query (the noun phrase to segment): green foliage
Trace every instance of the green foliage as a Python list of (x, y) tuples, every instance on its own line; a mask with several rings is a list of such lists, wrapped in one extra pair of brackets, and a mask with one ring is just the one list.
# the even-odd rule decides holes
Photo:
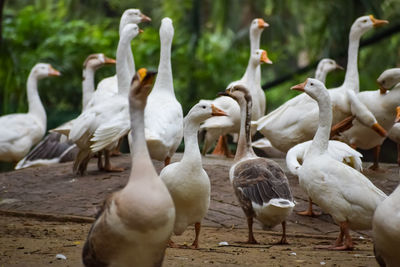
[[(4, 81), (0, 93), (2, 101), (2, 110), (3, 114), (15, 112), (26, 112), (27, 108), (26, 95), (26, 80), (31, 68), (38, 62), (46, 62), (62, 72), (62, 76), (58, 78), (48, 78), (39, 83), (39, 92), (48, 114), (49, 124), (55, 127), (61, 122), (71, 118), (80, 113), (81, 93), (81, 83), (82, 63), (90, 53), (104, 52), (107, 56), (113, 56), (115, 50), (118, 33), (114, 30), (108, 30), (111, 20), (104, 20), (101, 24), (92, 25), (86, 20), (66, 20), (66, 15), (68, 11), (64, 5), (52, 5), (52, 10), (45, 10), (39, 9), (34, 6), (27, 6), (19, 11), (6, 10), (3, 35), (4, 41), (1, 48), (0, 58), (3, 67), (0, 72), (0, 79)], [(109, 69), (110, 74), (114, 71)]]
[[(299, 54), (303, 55), (303, 65), (316, 62), (323, 57), (331, 57), (346, 67), (348, 34), (351, 25), (358, 16), (372, 14), (379, 18), (388, 19), (393, 23), (399, 23), (400, 2), (396, 0), (353, 0), (321, 1), (305, 0), (301, 1), (261, 0), (252, 1), (206, 0), (129, 0), (82, 0), (20, 0), (6, 2), (3, 20), (3, 42), (0, 48), (0, 106), (1, 114), (27, 111), (25, 85), (29, 70), (39, 61), (48, 62), (63, 73), (63, 77), (51, 78), (39, 82), (39, 91), (48, 115), (48, 127), (53, 127), (79, 114), (81, 99), (81, 75), (82, 63), (88, 54), (102, 52), (111, 57), (115, 56), (118, 39), (118, 22), (123, 10), (129, 8), (139, 8), (154, 20), (149, 24), (139, 26), (145, 30), (132, 43), (136, 66), (157, 69), (160, 47), (158, 29), (162, 18), (168, 16), (174, 21), (175, 33), (172, 50), (172, 64), (175, 90), (178, 100), (182, 103), (185, 114), (199, 99), (212, 99), (232, 81), (240, 79), (245, 70), (249, 55), (249, 45), (248, 28), (251, 20), (256, 17), (263, 17), (270, 25), (262, 35), (261, 48), (266, 49), (274, 64), (262, 67), (262, 83), (269, 82), (299, 69)], [(375, 80), (383, 70), (396, 66), (399, 61), (398, 49), (400, 41), (399, 35), (392, 35), (383, 40), (360, 50), (359, 63), (361, 89), (376, 89)], [(266, 91), (268, 112), (297, 94), (289, 90), (289, 86), (304, 81), (305, 77), (314, 76), (314, 70), (296, 76)], [(334, 87), (342, 84), (344, 73), (339, 71), (327, 76), (327, 87)], [(98, 70), (97, 81), (114, 73), (116, 69), (108, 67)], [(380, 30), (371, 30), (367, 37)]]

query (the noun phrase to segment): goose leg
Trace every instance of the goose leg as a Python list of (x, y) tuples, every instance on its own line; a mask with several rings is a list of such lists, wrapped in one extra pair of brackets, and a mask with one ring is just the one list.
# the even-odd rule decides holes
[(104, 170), (108, 172), (120, 172), (124, 171), (124, 168), (120, 168), (112, 166), (110, 160), (110, 156), (111, 152), (109, 150), (105, 150), (104, 157), (105, 155), (105, 163)]
[(97, 154), (97, 159), (98, 157), (97, 162), (98, 170), (104, 170), (104, 168), (102, 160), (102, 151), (99, 151)]
[(336, 124), (332, 126), (330, 136), (330, 138), (334, 137), (334, 136), (339, 134), (339, 133), (344, 131), (352, 127), (352, 122), (355, 117), (356, 116), (350, 116), (348, 117)]
[(282, 224), (282, 237), (280, 241), (278, 242), (276, 243), (280, 245), (287, 244), (288, 244), (286, 237), (286, 221), (284, 221), (280, 224)]
[(195, 239), (193, 243), (193, 244), (189, 247), (193, 249), (197, 249), (199, 248), (198, 243), (199, 235), (201, 227), (201, 223), (200, 222), (196, 222), (198, 223), (195, 223)]
[(115, 149), (114, 148), (110, 155), (113, 156), (119, 156), (123, 153), (120, 152), (120, 150), (123, 140), (124, 137), (120, 138), (117, 145)]
[(258, 243), (255, 239), (253, 233), (253, 217), (247, 217), (248, 229), (248, 239), (247, 243), (252, 244), (258, 244)]
[(234, 156), (230, 153), (229, 149), (226, 135), (221, 135), (218, 140), (217, 144), (213, 152), (212, 153), (213, 155), (217, 155), (229, 157), (233, 157)]
[[(314, 248), (319, 249), (338, 250), (353, 250), (354, 246), (353, 245), (352, 239), (349, 233), (349, 231), (348, 222), (342, 222), (339, 224), (340, 228), (340, 232), (338, 237), (333, 245), (325, 246), (317, 246)], [(344, 237), (345, 239), (345, 243), (343, 243)]]
[(369, 169), (374, 170), (376, 171), (380, 169), (379, 166), (379, 161), (381, 146), (379, 145), (374, 148), (374, 161), (373, 165), (370, 166)]
[(296, 213), (303, 216), (307, 216), (316, 217), (322, 214), (318, 212), (314, 212), (312, 206), (313, 202), (312, 204), (312, 200), (310, 197), (309, 200), (308, 209), (304, 211), (298, 212)]
[(168, 156), (167, 156), (164, 161), (164, 167), (170, 164), (170, 162), (171, 158)]
[[(337, 245), (337, 243), (335, 243), (335, 246), (330, 249), (334, 250), (352, 250), (354, 249), (354, 245), (352, 241), (351, 234), (350, 236), (348, 222), (341, 222), (340, 225), (342, 238), (341, 241), (342, 241), (341, 244)], [(343, 234), (345, 238), (344, 246), (343, 243)]]

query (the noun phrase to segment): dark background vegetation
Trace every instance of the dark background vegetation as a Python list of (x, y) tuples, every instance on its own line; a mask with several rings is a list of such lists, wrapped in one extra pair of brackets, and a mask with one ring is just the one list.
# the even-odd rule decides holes
[[(199, 99), (211, 99), (230, 82), (241, 77), (247, 65), (249, 53), (248, 27), (252, 18), (261, 17), (269, 23), (270, 27), (264, 30), (261, 41), (261, 48), (266, 49), (274, 64), (262, 66), (262, 82), (266, 90), (267, 108), (269, 112), (296, 94), (289, 90), (289, 86), (303, 81), (306, 77), (313, 76), (316, 63), (323, 57), (330, 57), (346, 67), (349, 27), (358, 16), (372, 14), (377, 18), (390, 20), (390, 24), (380, 29), (371, 30), (362, 39), (359, 56), (360, 90), (377, 90), (375, 79), (386, 69), (400, 66), (400, 0), (340, 0), (330, 1), (310, 0), (294, 1), (270, 0), (116, 0), (0, 0), (1, 27), (0, 52), (0, 115), (27, 111), (26, 80), (32, 66), (38, 62), (48, 62), (63, 73), (62, 77), (48, 78), (39, 83), (39, 92), (48, 116), (48, 128), (52, 128), (77, 116), (81, 109), (81, 79), (82, 63), (88, 54), (100, 52), (114, 58), (117, 45), (119, 18), (126, 8), (137, 8), (152, 18), (153, 22), (139, 25), (145, 31), (131, 43), (137, 67), (157, 68), (159, 59), (159, 42), (158, 29), (162, 18), (168, 16), (174, 21), (175, 33), (172, 50), (172, 62), (175, 90), (178, 99), (182, 104), (185, 114)], [(345, 73), (338, 71), (327, 76), (327, 88), (341, 85)], [(97, 81), (116, 72), (114, 67), (106, 67), (99, 70), (96, 77)], [(382, 153), (394, 155), (394, 144), (392, 152)]]

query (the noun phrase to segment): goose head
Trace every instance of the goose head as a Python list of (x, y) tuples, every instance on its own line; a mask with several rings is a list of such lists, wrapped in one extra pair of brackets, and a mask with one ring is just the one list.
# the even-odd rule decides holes
[(374, 18), (373, 14), (368, 16), (363, 16), (358, 18), (353, 24), (351, 28), (350, 35), (355, 34), (359, 36), (363, 35), (364, 33), (373, 28), (376, 28), (384, 25), (390, 23), (386, 20), (382, 20)]
[(227, 114), (222, 110), (213, 105), (210, 101), (201, 100), (201, 101), (191, 108), (191, 109), (185, 118), (185, 122), (190, 119), (190, 120), (200, 124), (200, 123), (213, 116), (227, 116)]
[(53, 76), (60, 76), (61, 74), (60, 72), (53, 68), (50, 64), (44, 63), (37, 63), (33, 68), (31, 72), (37, 79), (42, 79), (46, 77)]
[(138, 26), (137, 24), (131, 24), (133, 23), (129, 24), (128, 24), (122, 29), (121, 34), (121, 38), (123, 38), (130, 41), (131, 40), (137, 36), (139, 34), (143, 32)]
[(336, 63), (336, 61), (332, 59), (327, 58), (323, 58), (319, 63), (317, 67), (320, 72), (323, 72), (328, 73), (336, 69), (339, 69), (344, 70), (344, 68)]
[(269, 24), (265, 22), (262, 18), (257, 18), (252, 20), (250, 27), (250, 32), (252, 33), (256, 33), (261, 32), (265, 29), (263, 28), (269, 27)]
[(115, 59), (110, 58), (106, 57), (103, 53), (99, 53), (95, 54), (92, 54), (87, 57), (83, 64), (83, 68), (89, 68), (95, 70), (96, 70), (103, 66), (107, 64), (114, 64), (116, 63)]
[(387, 90), (388, 90), (398, 83), (400, 82), (400, 68), (394, 68), (386, 70), (378, 77), (377, 82), (379, 86), (381, 94), (385, 94)]
[(167, 42), (171, 43), (174, 35), (174, 30), (173, 23), (171, 19), (167, 17), (166, 17), (162, 19), (160, 28), (159, 32), (160, 38), (162, 42)]
[(252, 98), (250, 92), (244, 85), (240, 84), (234, 84), (226, 89), (225, 92), (218, 93), (220, 94), (218, 95), (223, 95), (231, 97), (239, 103), (244, 100), (245, 101), (247, 102), (251, 109), (252, 102)]
[(260, 49), (256, 49), (258, 50), (255, 50), (251, 57), (251, 62), (255, 65), (264, 64), (262, 63), (272, 64), (272, 62), (268, 57), (267, 51)]
[(146, 104), (147, 98), (151, 91), (153, 83), (155, 79), (157, 72), (148, 70), (145, 68), (140, 68), (134, 76), (131, 83), (130, 90), (129, 98), (130, 106), (133, 107), (145, 109), (144, 108)]
[(134, 24), (138, 24), (142, 22), (149, 22), (152, 20), (149, 17), (141, 13), (142, 12), (138, 9), (126, 9), (121, 17), (120, 26), (120, 35), (122, 30), (127, 24), (133, 23)]
[(325, 98), (329, 96), (328, 92), (324, 84), (320, 81), (316, 79), (310, 78), (309, 78), (305, 80), (305, 82), (299, 84), (291, 87), (290, 89), (292, 90), (296, 90), (307, 93), (309, 96), (316, 100)]

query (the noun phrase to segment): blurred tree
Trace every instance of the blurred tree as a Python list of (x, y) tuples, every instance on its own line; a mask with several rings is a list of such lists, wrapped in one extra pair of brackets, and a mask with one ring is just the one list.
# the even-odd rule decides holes
[[(370, 31), (362, 40), (362, 44), (368, 44), (360, 48), (359, 63), (361, 90), (376, 88), (375, 80), (383, 70), (394, 67), (400, 63), (400, 37), (398, 33), (400, 26), (400, 0), (348, 0), (326, 1), (309, 0), (295, 1), (269, 0), (246, 0), (242, 1), (226, 0), (146, 0), (26, 0), (10, 1), (0, 0), (0, 4), (4, 5), (2, 24), (3, 41), (0, 50), (0, 113), (5, 114), (27, 110), (25, 83), (31, 67), (39, 61), (49, 62), (62, 71), (63, 77), (43, 80), (38, 87), (48, 115), (48, 127), (53, 127), (73, 117), (80, 112), (81, 94), (81, 74), (82, 62), (89, 53), (103, 52), (109, 56), (114, 56), (118, 40), (118, 25), (120, 16), (126, 8), (138, 8), (153, 19), (150, 24), (142, 25), (144, 32), (131, 43), (137, 67), (157, 68), (160, 48), (158, 30), (162, 18), (168, 16), (174, 21), (175, 33), (172, 50), (172, 64), (176, 96), (181, 101), (185, 114), (199, 99), (211, 99), (231, 81), (239, 79), (245, 71), (249, 55), (249, 24), (253, 18), (263, 17), (271, 26), (263, 31), (260, 47), (266, 49), (274, 65), (262, 67), (262, 82), (265, 86), (268, 112), (293, 96), (288, 87), (314, 75), (314, 66), (322, 57), (331, 57), (346, 67), (349, 28), (355, 19), (362, 15), (373, 14), (378, 18), (388, 19), (391, 23), (383, 28)], [(345, 72), (336, 72), (328, 76), (327, 85), (331, 87), (342, 84)], [(97, 75), (97, 81), (115, 72), (114, 68), (102, 68)]]

